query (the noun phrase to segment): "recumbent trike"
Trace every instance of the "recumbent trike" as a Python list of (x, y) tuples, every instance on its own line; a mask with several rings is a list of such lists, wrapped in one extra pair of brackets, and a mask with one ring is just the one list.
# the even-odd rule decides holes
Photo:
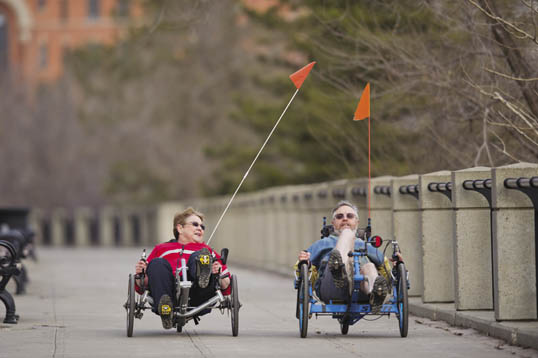
[[(359, 301), (359, 291), (360, 283), (366, 279), (360, 272), (360, 257), (367, 255), (367, 244), (360, 249), (349, 252), (348, 256), (353, 258), (353, 289), (348, 302), (321, 302), (312, 288), (311, 275), (308, 261), (302, 261), (298, 263), (299, 272), (294, 281), (297, 297), (296, 316), (299, 321), (300, 334), (303, 339), (307, 336), (308, 326), (308, 321), (313, 315), (320, 316), (331, 316), (339, 322), (342, 335), (348, 334), (349, 327), (368, 315), (389, 316), (393, 314), (397, 317), (399, 324), (400, 337), (406, 337), (408, 332), (408, 290), (409, 286), (408, 273), (403, 262), (399, 260), (397, 254), (401, 251), (396, 240), (389, 240), (385, 246), (384, 253), (389, 245), (392, 245), (393, 251), (392, 258), (396, 262), (390, 273), (391, 277), (389, 284), (393, 295), (381, 306), (377, 312), (373, 312), (371, 303)], [(376, 248), (380, 247), (384, 240), (379, 236), (371, 236), (369, 226), (364, 232), (363, 238), (366, 243)], [(323, 225), (322, 233), (327, 237), (333, 225)]]
[[(199, 319), (197, 315), (202, 311), (209, 309), (219, 309), (223, 315), (226, 310), (231, 318), (232, 335), (237, 337), (239, 325), (239, 310), (241, 306), (238, 295), (238, 287), (237, 278), (234, 274), (230, 276), (230, 283), (231, 291), (230, 295), (224, 296), (217, 280), (214, 296), (199, 306), (193, 307), (189, 305), (189, 294), (192, 283), (187, 277), (187, 272), (188, 268), (185, 259), (181, 259), (178, 263), (175, 274), (176, 290), (176, 297), (174, 297), (173, 327), (177, 328), (177, 332), (181, 332), (183, 327), (188, 321), (193, 320), (197, 325)], [(151, 309), (156, 304), (151, 296), (148, 287), (141, 287), (144, 292), (141, 296), (135, 290), (135, 279), (140, 278), (140, 281), (143, 285), (145, 278), (145, 273), (135, 275), (129, 274), (127, 300), (124, 306), (127, 313), (126, 327), (128, 338), (133, 335), (134, 318), (142, 319), (143, 311), (147, 309)], [(229, 250), (225, 248), (221, 252), (221, 260), (224, 265), (226, 263)], [(141, 259), (146, 260), (146, 254), (144, 249)]]

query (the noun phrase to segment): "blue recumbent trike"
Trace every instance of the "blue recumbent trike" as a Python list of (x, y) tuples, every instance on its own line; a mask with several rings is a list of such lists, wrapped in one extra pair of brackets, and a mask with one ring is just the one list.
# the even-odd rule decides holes
[[(408, 290), (409, 286), (408, 273), (403, 262), (399, 261), (396, 253), (401, 252), (396, 240), (389, 240), (386, 245), (384, 252), (390, 244), (393, 249), (393, 259), (397, 260), (391, 272), (391, 279), (389, 283), (392, 293), (389, 289), (389, 299), (380, 307), (379, 311), (372, 312), (372, 304), (359, 301), (359, 291), (360, 283), (366, 279), (360, 272), (360, 257), (368, 255), (366, 245), (360, 249), (349, 252), (348, 256), (353, 258), (353, 289), (348, 302), (322, 302), (316, 295), (312, 287), (310, 267), (308, 261), (300, 261), (298, 267), (298, 274), (295, 279), (295, 289), (297, 289), (297, 297), (296, 316), (299, 321), (300, 334), (302, 338), (307, 337), (308, 321), (313, 315), (320, 316), (331, 316), (339, 321), (342, 335), (348, 334), (349, 327), (368, 315), (387, 316), (394, 314), (399, 322), (399, 329), (401, 337), (406, 337), (408, 332)], [(380, 236), (373, 236), (365, 235), (365, 242), (377, 248), (381, 246), (383, 241)]]

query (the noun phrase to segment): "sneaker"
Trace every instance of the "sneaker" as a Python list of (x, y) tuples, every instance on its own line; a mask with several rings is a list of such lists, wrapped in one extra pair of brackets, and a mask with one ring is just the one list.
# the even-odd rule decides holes
[(173, 326), (173, 304), (171, 299), (170, 296), (166, 295), (162, 295), (160, 301), (159, 300), (158, 312), (161, 317), (163, 328), (167, 329), (171, 329)]
[(211, 270), (213, 261), (212, 256), (208, 248), (203, 248), (199, 251), (199, 255), (196, 262), (197, 266), (198, 287), (203, 288), (208, 287), (211, 275)]
[(388, 292), (387, 282), (383, 276), (380, 275), (376, 277), (374, 282), (373, 289), (370, 295), (371, 313), (379, 313), (386, 297)]
[(332, 275), (334, 284), (338, 288), (342, 288), (346, 287), (347, 281), (347, 276), (344, 263), (343, 263), (341, 255), (339, 251), (335, 249), (331, 251), (328, 263), (328, 267)]

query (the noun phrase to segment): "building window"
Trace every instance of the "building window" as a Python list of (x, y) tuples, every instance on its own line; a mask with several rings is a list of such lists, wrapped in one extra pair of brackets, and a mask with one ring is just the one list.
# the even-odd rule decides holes
[(88, 17), (93, 18), (98, 18), (100, 13), (100, 1), (98, 0), (88, 0)]
[(45, 10), (44, 9), (46, 6), (46, 0), (37, 0), (37, 6), (39, 11)]
[(69, 4), (68, 0), (61, 0), (60, 7), (60, 18), (64, 21), (66, 21), (69, 15)]
[(38, 64), (40, 69), (45, 69), (48, 65), (48, 47), (46, 44), (42, 44), (39, 49), (39, 64)]
[(9, 51), (8, 40), (7, 31), (8, 33), (7, 19), (4, 14), (0, 13), (0, 71), (6, 70), (8, 66), (8, 59)]
[(119, 0), (117, 6), (117, 13), (119, 17), (128, 17), (130, 14), (130, 0)]

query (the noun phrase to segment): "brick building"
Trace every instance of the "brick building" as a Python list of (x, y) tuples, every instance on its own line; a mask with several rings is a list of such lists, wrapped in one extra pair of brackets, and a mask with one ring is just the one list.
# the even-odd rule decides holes
[(105, 44), (112, 44), (119, 38), (133, 19), (141, 19), (142, 7), (138, 0), (0, 0), (0, 71), (21, 75), (28, 83), (47, 82), (55, 80), (62, 74), (64, 50), (92, 43)]

